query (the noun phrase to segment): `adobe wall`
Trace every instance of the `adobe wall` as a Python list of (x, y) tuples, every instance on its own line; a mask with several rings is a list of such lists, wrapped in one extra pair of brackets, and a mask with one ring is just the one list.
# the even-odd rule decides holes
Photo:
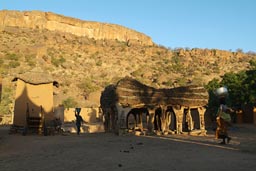
[(23, 126), (26, 124), (26, 119), (27, 109), (28, 111), (30, 116), (38, 117), (42, 114), (41, 111), (41, 105), (43, 109), (44, 118), (47, 119), (53, 119), (53, 87), (52, 83), (46, 84), (34, 85), (26, 83), (18, 78), (15, 97), (14, 114), (14, 125)]
[[(81, 108), (81, 112), (80, 114), (85, 122), (90, 123), (94, 123), (100, 121), (98, 120), (102, 120), (102, 113), (101, 113), (99, 108)], [(65, 109), (64, 112), (64, 122), (72, 122), (76, 120), (75, 115), (75, 108), (68, 108), (70, 109)]]

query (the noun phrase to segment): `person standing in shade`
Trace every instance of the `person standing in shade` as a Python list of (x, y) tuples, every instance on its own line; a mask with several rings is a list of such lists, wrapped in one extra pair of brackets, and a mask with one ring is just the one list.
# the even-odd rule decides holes
[(84, 121), (81, 115), (80, 116), (81, 108), (75, 108), (75, 113), (76, 121), (77, 131), (77, 135), (79, 135), (81, 130), (80, 128), (82, 123), (83, 121), (84, 123)]

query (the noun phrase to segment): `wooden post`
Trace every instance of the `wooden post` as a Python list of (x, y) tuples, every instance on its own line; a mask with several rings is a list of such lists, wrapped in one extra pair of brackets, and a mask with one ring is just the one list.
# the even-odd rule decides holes
[(161, 128), (163, 133), (169, 132), (170, 118), (170, 114), (171, 113), (167, 112), (167, 106), (161, 105)]
[(198, 109), (200, 121), (200, 127), (201, 133), (205, 135), (206, 133), (205, 126), (205, 122), (204, 115), (206, 110), (207, 109), (203, 107), (199, 107)]
[(186, 121), (188, 124), (188, 130), (191, 131), (194, 129), (193, 118), (192, 120), (191, 111), (189, 107), (188, 110), (188, 111), (186, 115)]
[(155, 109), (148, 109), (149, 114), (148, 119), (148, 126), (147, 124), (148, 130), (149, 132), (153, 132), (154, 127), (153, 124), (154, 126), (154, 121)]
[(182, 132), (183, 115), (184, 110), (184, 106), (174, 106), (173, 109), (176, 116), (176, 132), (177, 134), (181, 134)]

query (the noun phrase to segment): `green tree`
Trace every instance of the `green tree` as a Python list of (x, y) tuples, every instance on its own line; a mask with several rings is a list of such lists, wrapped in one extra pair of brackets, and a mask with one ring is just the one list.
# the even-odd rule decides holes
[(226, 73), (223, 77), (221, 83), (223, 85), (227, 86), (229, 94), (229, 99), (230, 105), (234, 107), (239, 108), (241, 107), (241, 104), (244, 104), (248, 95), (247, 96), (248, 90), (248, 86), (244, 84), (247, 77), (247, 75), (245, 71), (242, 71), (238, 73)]
[(235, 50), (237, 51), (235, 52), (238, 52), (243, 53), (243, 49), (239, 48)]
[(252, 69), (256, 69), (256, 60), (251, 60), (249, 62), (251, 70)]
[(255, 105), (256, 99), (256, 70), (250, 70), (245, 72), (247, 76), (244, 81), (243, 85), (246, 92), (244, 95), (245, 96), (244, 99), (244, 103), (246, 104)]
[[(240, 109), (243, 104), (255, 105), (256, 103), (256, 70), (254, 69), (250, 69), (252, 70), (243, 71), (237, 72), (239, 73), (234, 73), (232, 72), (224, 74), (221, 81), (219, 83), (217, 79), (214, 79), (207, 84), (206, 88), (209, 92), (209, 107), (212, 108), (217, 104), (218, 97), (214, 96), (214, 92), (218, 87), (225, 86), (228, 88), (228, 94), (229, 94), (227, 99), (230, 106), (237, 109)], [(251, 68), (255, 68), (256, 65), (255, 61), (250, 61)]]
[(218, 105), (218, 99), (216, 95), (215, 94), (215, 90), (220, 87), (221, 87), (220, 85), (220, 81), (217, 79), (215, 78), (209, 82), (205, 87), (208, 91), (209, 95), (208, 108), (211, 108), (215, 110), (213, 111), (217, 111)]

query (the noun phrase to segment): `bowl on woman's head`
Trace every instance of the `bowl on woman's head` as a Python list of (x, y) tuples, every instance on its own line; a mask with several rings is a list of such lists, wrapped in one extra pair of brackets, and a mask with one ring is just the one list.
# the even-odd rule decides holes
[(219, 97), (226, 97), (228, 94), (228, 89), (225, 87), (221, 87), (215, 90), (215, 94)]

